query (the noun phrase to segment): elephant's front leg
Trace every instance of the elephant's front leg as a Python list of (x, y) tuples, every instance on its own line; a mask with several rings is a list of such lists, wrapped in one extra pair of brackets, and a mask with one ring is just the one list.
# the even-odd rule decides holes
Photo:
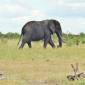
[(62, 35), (61, 37), (60, 33), (57, 33), (59, 45), (56, 47), (62, 47)]
[(62, 39), (60, 37), (59, 42), (59, 46), (57, 47), (62, 47)]
[(50, 37), (49, 44), (53, 47), (51, 48), (55, 48), (55, 44), (53, 42), (51, 38)]

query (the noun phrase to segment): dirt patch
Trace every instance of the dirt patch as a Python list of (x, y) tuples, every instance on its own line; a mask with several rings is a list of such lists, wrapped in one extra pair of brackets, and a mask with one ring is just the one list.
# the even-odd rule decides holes
[(41, 81), (29, 80), (28, 83), (30, 85), (59, 85), (55, 82), (51, 81)]

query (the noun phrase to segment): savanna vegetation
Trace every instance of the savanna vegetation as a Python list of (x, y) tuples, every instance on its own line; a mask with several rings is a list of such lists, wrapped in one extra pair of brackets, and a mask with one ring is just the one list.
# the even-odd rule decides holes
[(25, 49), (19, 50), (17, 44), (19, 40), (19, 37), (20, 35), (16, 33), (8, 33), (6, 34), (0, 33), (0, 74), (4, 74), (2, 75), (0, 75), (0, 81), (0, 85), (58, 85), (85, 85), (85, 79), (81, 79), (73, 81), (68, 81), (66, 77), (69, 74), (74, 74), (74, 73), (70, 65), (71, 64), (79, 63), (79, 70), (82, 71), (80, 72), (85, 71), (85, 34), (83, 33), (78, 34), (80, 35), (74, 35), (70, 33), (68, 34), (64, 34), (63, 32), (63, 42), (64, 40), (63, 47), (61, 48), (57, 48), (57, 44), (58, 44), (56, 37), (56, 35), (53, 35), (53, 39), (55, 44), (56, 44), (56, 48), (51, 48), (49, 44), (45, 50), (43, 47), (43, 43), (42, 41), (36, 42), (32, 42), (32, 46), (31, 50), (26, 44), (24, 48)]

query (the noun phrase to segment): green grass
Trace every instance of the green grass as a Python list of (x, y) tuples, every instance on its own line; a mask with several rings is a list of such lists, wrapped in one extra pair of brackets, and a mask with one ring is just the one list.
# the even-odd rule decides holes
[[(70, 65), (71, 64), (75, 64), (77, 61), (79, 64), (80, 70), (83, 71), (85, 70), (85, 45), (81, 45), (77, 46), (75, 45), (69, 46), (65, 46), (65, 45), (61, 48), (56, 48), (54, 49), (49, 46), (45, 49), (43, 47), (43, 43), (41, 42), (34, 42), (33, 41), (31, 50), (26, 44), (24, 48), (25, 49), (19, 50), (17, 44), (18, 40), (7, 40), (4, 44), (3, 41), (0, 41), (0, 72), (3, 73), (6, 78), (2, 80), (0, 80), (0, 85), (29, 85), (30, 82), (28, 81), (33, 81), (52, 82), (56, 82), (60, 85), (85, 85), (85, 83), (84, 79), (73, 81), (68, 81), (66, 77), (68, 74), (73, 73), (72, 69)], [(35, 85), (35, 84), (36, 83), (32, 84)], [(57, 43), (56, 41), (55, 43)], [(30, 85), (32, 85), (31, 83)]]

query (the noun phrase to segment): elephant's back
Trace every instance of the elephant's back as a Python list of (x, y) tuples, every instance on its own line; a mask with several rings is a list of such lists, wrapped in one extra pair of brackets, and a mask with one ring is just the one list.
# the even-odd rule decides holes
[(27, 23), (24, 25), (23, 31), (25, 35), (26, 33), (29, 37), (30, 34), (31, 38), (32, 41), (40, 40), (44, 38), (44, 29), (43, 24), (39, 21), (31, 21)]

